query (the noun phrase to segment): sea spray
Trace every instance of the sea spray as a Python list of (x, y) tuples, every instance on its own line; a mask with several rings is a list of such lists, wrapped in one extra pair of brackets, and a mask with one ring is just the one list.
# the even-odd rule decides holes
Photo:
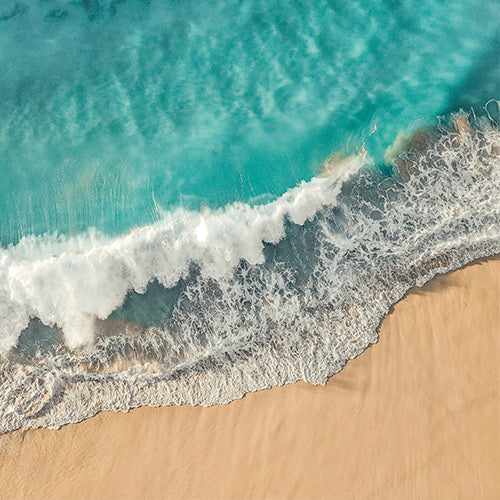
[[(469, 128), (460, 117), (453, 128), (443, 128), (428, 136), (424, 144), (396, 157), (394, 177), (354, 158), (340, 176), (307, 182), (273, 203), (252, 209), (241, 205), (213, 213), (196, 214), (165, 227), (164, 222), (134, 231), (125, 237), (100, 241), (100, 236), (72, 239), (48, 237), (28, 239), (2, 252), (3, 338), (4, 351), (0, 375), (0, 431), (43, 426), (54, 428), (89, 417), (102, 410), (127, 410), (141, 405), (202, 404), (226, 403), (248, 392), (300, 380), (322, 385), (347, 362), (377, 340), (377, 329), (383, 316), (413, 285), (421, 286), (433, 276), (500, 252), (500, 134), (496, 124), (486, 119), (473, 120)], [(88, 319), (91, 330), (80, 339), (77, 320), (61, 339), (59, 335), (78, 315)], [(171, 257), (184, 259), (182, 266), (170, 268)], [(35, 352), (27, 349), (34, 339), (43, 337)], [(59, 310), (59, 300), (67, 294), (69, 302)], [(255, 234), (252, 246), (240, 242)], [(222, 230), (240, 222), (240, 229)]]
[(166, 288), (175, 286), (179, 279), (187, 275), (190, 265), (196, 264), (203, 279), (218, 279), (232, 275), (234, 267), (243, 259), (251, 265), (263, 264), (264, 260), (264, 243), (278, 243), (285, 235), (285, 219), (301, 226), (324, 206), (334, 204), (343, 182), (363, 165), (362, 158), (353, 158), (333, 176), (313, 179), (310, 183), (303, 182), (273, 203), (253, 207), (243, 204), (236, 204), (224, 209), (199, 213), (177, 210), (156, 224), (136, 229), (123, 238), (110, 239), (93, 233), (75, 239), (53, 236), (23, 238), (18, 245), (0, 251), (0, 302), (4, 308), (0, 321), (0, 349), (7, 351), (15, 344), (21, 331), (26, 328), (31, 317), (39, 318), (46, 325), (61, 327), (69, 347), (79, 347), (93, 341), (93, 325), (96, 319), (106, 319), (124, 300), (129, 290), (144, 293), (148, 284), (154, 279)]

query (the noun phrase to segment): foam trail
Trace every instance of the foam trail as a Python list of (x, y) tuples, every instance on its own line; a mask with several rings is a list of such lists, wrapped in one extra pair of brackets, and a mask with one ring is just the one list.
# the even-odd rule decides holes
[[(443, 128), (398, 157), (393, 179), (355, 159), (338, 176), (305, 183), (272, 204), (253, 208), (239, 204), (218, 212), (188, 213), (136, 231), (121, 239), (106, 240), (99, 236), (76, 239), (47, 238), (29, 239), (1, 251), (3, 346), (13, 345), (29, 317), (39, 317), (44, 323), (61, 325), (70, 345), (91, 341), (84, 350), (72, 350), (57, 341), (57, 331), (34, 319), (20, 337), (17, 344), (0, 362), (0, 431), (42, 426), (57, 428), (67, 423), (79, 421), (103, 410), (127, 410), (141, 405), (202, 404), (226, 403), (250, 391), (302, 380), (320, 385), (377, 339), (377, 328), (386, 312), (413, 286), (420, 286), (438, 273), (444, 273), (482, 257), (500, 253), (500, 133), (496, 124), (481, 120), (468, 124), (458, 116), (453, 129)], [(93, 331), (79, 329), (78, 317), (89, 318)], [(154, 321), (138, 321), (142, 309), (148, 317), (164, 308)], [(22, 351), (30, 342), (39, 346), (38, 353)], [(120, 304), (111, 317), (103, 319)]]
[(0, 322), (0, 349), (7, 351), (14, 346), (21, 331), (27, 327), (30, 318), (37, 317), (46, 325), (61, 327), (68, 345), (73, 348), (87, 345), (93, 341), (95, 319), (105, 319), (122, 304), (130, 289), (143, 294), (149, 282), (154, 279), (166, 287), (173, 287), (181, 277), (186, 276), (191, 263), (199, 264), (202, 277), (217, 279), (230, 274), (241, 259), (252, 265), (262, 264), (264, 260), (263, 243), (277, 243), (285, 236), (284, 223), (286, 218), (299, 225), (310, 219), (324, 206), (333, 204), (344, 181), (361, 168), (364, 163), (361, 157), (355, 157), (343, 164), (336, 174), (325, 178), (315, 178), (289, 191), (279, 199), (266, 205), (252, 207), (245, 204), (235, 204), (223, 209), (201, 213), (178, 210), (171, 214), (165, 214), (164, 219), (156, 224), (135, 229), (123, 238), (111, 239), (93, 232), (77, 238), (50, 236), (23, 238), (18, 245), (0, 251), (0, 303), (3, 307)]

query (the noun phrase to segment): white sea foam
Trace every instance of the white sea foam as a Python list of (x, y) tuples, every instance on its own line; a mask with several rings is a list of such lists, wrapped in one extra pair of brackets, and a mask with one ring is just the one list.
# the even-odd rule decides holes
[(165, 214), (162, 220), (155, 224), (135, 229), (123, 237), (112, 239), (95, 231), (73, 238), (57, 236), (25, 237), (16, 245), (0, 251), (0, 349), (5, 352), (15, 345), (20, 334), (28, 325), (30, 318), (38, 318), (46, 325), (61, 327), (67, 344), (74, 348), (87, 345), (93, 341), (95, 319), (105, 319), (122, 303), (129, 291), (144, 292), (149, 282), (154, 279), (166, 287), (170, 287), (187, 274), (191, 263), (199, 264), (204, 279), (227, 277), (242, 258), (253, 266), (264, 262), (263, 243), (278, 243), (285, 236), (284, 223), (286, 218), (299, 225), (312, 218), (323, 206), (334, 204), (343, 182), (362, 167), (365, 162), (360, 156), (343, 162), (342, 167), (329, 177), (315, 178), (290, 190), (277, 200), (267, 204), (253, 207), (240, 203), (217, 210), (206, 210), (201, 213), (179, 210)]
[[(145, 290), (149, 279), (155, 277), (168, 287), (185, 277), (167, 296), (150, 286), (141, 302), (129, 294), (123, 310), (151, 312), (147, 305), (171, 303), (171, 311), (153, 326), (135, 325), (116, 319), (96, 322), (101, 332), (86, 349), (71, 350), (57, 343), (43, 352), (25, 357), (19, 348), (0, 361), (0, 433), (21, 427), (56, 427), (86, 418), (102, 410), (126, 410), (140, 405), (203, 404), (226, 403), (250, 391), (300, 380), (321, 384), (377, 339), (377, 326), (390, 307), (412, 287), (481, 257), (500, 253), (500, 134), (496, 125), (482, 124), (470, 129), (461, 121), (455, 130), (429, 136), (427, 145), (396, 159), (400, 177), (389, 179), (355, 159), (337, 178), (314, 179), (267, 206), (252, 208), (239, 205), (215, 212), (183, 214), (184, 219), (173, 217), (117, 240), (106, 240), (97, 235), (79, 240), (48, 239), (28, 240), (1, 252), (3, 294), (8, 297), (2, 316), (5, 346), (12, 345), (29, 316), (37, 316), (47, 323), (61, 325), (71, 346), (91, 340), (91, 319), (84, 335), (79, 331), (81, 318), (104, 317), (123, 300), (128, 289)], [(36, 323), (26, 330), (37, 336), (42, 327)], [(9, 340), (9, 321), (18, 330)], [(263, 248), (262, 240), (273, 243)], [(189, 270), (190, 261), (198, 265)]]

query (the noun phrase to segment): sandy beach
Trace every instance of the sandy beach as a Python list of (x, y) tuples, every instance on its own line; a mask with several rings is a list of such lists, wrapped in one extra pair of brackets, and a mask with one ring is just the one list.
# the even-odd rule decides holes
[(435, 279), (422, 288), (413, 290), (382, 322), (379, 342), (350, 363), (323, 388), (301, 383), (254, 393), (226, 406), (198, 407), (139, 408), (128, 413), (102, 413), (91, 419), (55, 431), (44, 429), (14, 432), (0, 437), (0, 499), (304, 499), (367, 498), (388, 499), (459, 498), (492, 499), (500, 496), (500, 261), (497, 257)]

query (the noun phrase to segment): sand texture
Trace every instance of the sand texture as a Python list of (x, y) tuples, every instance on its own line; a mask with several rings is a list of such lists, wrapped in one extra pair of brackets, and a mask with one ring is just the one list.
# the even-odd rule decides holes
[(5, 499), (282, 499), (345, 499), (500, 499), (500, 260), (493, 259), (444, 276), (438, 277), (397, 304), (380, 327), (380, 342), (352, 361), (323, 388), (301, 383), (251, 394), (228, 405), (208, 408), (196, 407), (142, 408), (126, 413), (104, 413), (86, 421), (54, 431), (44, 429), (0, 435), (0, 498)]

